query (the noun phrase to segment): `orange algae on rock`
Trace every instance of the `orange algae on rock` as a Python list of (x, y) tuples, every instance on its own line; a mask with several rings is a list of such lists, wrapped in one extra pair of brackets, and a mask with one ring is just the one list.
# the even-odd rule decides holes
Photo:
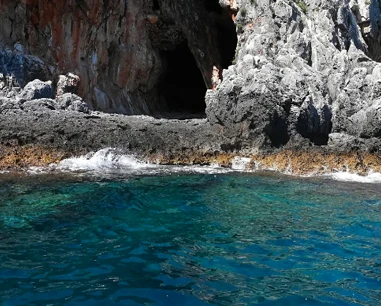
[(4, 146), (0, 146), (0, 169), (12, 169), (14, 170), (31, 167), (39, 167), (48, 166), (49, 164), (56, 163), (69, 156), (69, 155), (61, 150), (54, 149), (38, 146), (27, 145), (27, 146), (8, 147)]
[[(142, 154), (142, 158), (147, 161), (158, 164), (167, 165), (209, 165), (216, 164), (222, 167), (231, 168), (235, 157), (246, 157), (252, 159), (245, 170), (272, 171), (294, 175), (319, 175), (328, 173), (345, 171), (360, 174), (366, 174), (372, 171), (377, 172), (381, 172), (381, 155), (374, 153), (361, 153), (357, 152), (343, 153), (317, 152), (313, 150), (309, 151), (301, 151), (285, 150), (274, 153), (243, 154), (226, 152), (214, 152), (198, 150), (193, 151), (189, 150), (183, 153), (175, 152), (147, 152)], [(74, 156), (78, 156), (87, 152), (69, 152), (62, 149), (50, 148), (42, 146), (30, 145), (23, 146), (0, 146), (0, 170), (11, 169), (16, 170), (31, 167), (42, 167), (59, 162), (66, 158)]]
[(263, 170), (269, 170), (269, 169), (296, 175), (321, 174), (342, 171), (346, 171), (361, 174), (365, 174), (370, 171), (381, 172), (381, 155), (377, 154), (353, 152), (349, 153), (331, 153), (308, 151), (310, 152), (287, 151), (283, 151), (278, 153), (251, 156), (252, 160), (251, 167)]

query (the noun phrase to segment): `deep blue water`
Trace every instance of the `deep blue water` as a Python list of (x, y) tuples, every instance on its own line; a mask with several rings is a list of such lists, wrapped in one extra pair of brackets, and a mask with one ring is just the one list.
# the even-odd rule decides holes
[(46, 175), (26, 177), (0, 176), (0, 305), (255, 305), (381, 305), (381, 186), (341, 183), (327, 180), (293, 179), (271, 175), (237, 174), (204, 175), (198, 174), (177, 174), (164, 176), (143, 176), (112, 180), (102, 180)]

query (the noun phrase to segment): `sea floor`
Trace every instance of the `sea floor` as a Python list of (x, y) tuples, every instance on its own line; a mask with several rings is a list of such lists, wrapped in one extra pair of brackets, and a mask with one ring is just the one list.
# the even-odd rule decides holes
[(323, 178), (296, 178), (269, 173), (212, 172), (208, 173), (159, 172), (127, 174), (119, 172), (105, 176), (85, 174), (0, 174), (0, 305), (277, 305), (381, 305), (381, 185), (341, 182)]

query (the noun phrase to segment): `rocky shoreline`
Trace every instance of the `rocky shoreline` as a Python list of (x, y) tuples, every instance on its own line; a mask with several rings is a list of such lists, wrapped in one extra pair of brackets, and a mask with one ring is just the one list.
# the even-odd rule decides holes
[[(270, 169), (298, 174), (322, 173), (336, 171), (350, 171), (363, 174), (373, 171), (381, 171), (381, 65), (380, 61), (381, 15), (379, 0), (324, 1), (318, 0), (299, 1), (285, 0), (190, 1), (174, 4), (167, 0), (141, 2), (112, 0), (102, 12), (86, 6), (68, 8), (61, 24), (48, 18), (43, 22), (40, 17), (65, 11), (65, 6), (53, 8), (43, 1), (41, 5), (18, 3), (15, 7), (6, 2), (0, 15), (6, 22), (0, 32), (0, 169), (24, 169), (31, 166), (45, 166), (73, 156), (79, 156), (106, 148), (113, 148), (151, 162), (163, 164), (217, 164), (229, 168), (237, 157), (249, 158), (248, 167), (263, 170)], [(79, 39), (79, 33), (90, 33), (87, 40)], [(106, 31), (94, 36), (95, 26)], [(205, 119), (197, 119), (200, 109)], [(111, 28), (118, 29), (115, 33), (106, 32)], [(14, 22), (4, 18), (14, 15)], [(49, 31), (56, 26), (60, 32)], [(233, 61), (232, 50), (237, 52)]]
[[(363, 140), (355, 139), (350, 144), (344, 140), (341, 144), (339, 135), (334, 135), (327, 146), (316, 146), (310, 143), (300, 143), (296, 146), (290, 146), (279, 149), (254, 149), (249, 141), (243, 142), (241, 138), (230, 138), (222, 127), (210, 125), (206, 119), (157, 119), (146, 116), (128, 116), (96, 112), (84, 113), (67, 110), (42, 109), (40, 103), (36, 100), (39, 109), (7, 109), (0, 114), (0, 170), (24, 170), (33, 166), (44, 167), (74, 156), (80, 156), (106, 148), (113, 148), (122, 154), (131, 154), (142, 160), (157, 164), (174, 165), (217, 165), (230, 168), (236, 158), (245, 158), (246, 162), (245, 169), (264, 170), (271, 170), (298, 175), (321, 174), (342, 171), (365, 174), (371, 171), (381, 172), (381, 153), (369, 150), (371, 146)], [(375, 140), (369, 140), (373, 145)]]

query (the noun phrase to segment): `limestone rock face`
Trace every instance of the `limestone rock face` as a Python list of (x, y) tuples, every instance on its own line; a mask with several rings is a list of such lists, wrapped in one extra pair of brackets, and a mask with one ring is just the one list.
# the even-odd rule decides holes
[[(166, 107), (162, 92), (174, 91), (176, 95), (187, 89), (187, 71), (182, 70), (181, 60), (171, 80), (180, 79), (182, 83), (176, 89), (169, 86), (160, 87), (165, 82), (172, 51), (181, 46), (190, 52), (202, 77), (202, 85), (209, 89), (206, 95), (206, 113), (209, 123), (232, 143), (225, 150), (239, 150), (245, 147), (255, 150), (297, 146), (328, 145), (344, 148), (351, 142), (361, 143), (365, 139), (379, 143), (381, 134), (381, 0), (151, 0), (144, 1), (136, 0), (65, 0), (59, 1), (37, 0), (0, 0), (0, 104), (4, 112), (29, 100), (37, 102), (25, 104), (26, 108), (36, 109), (40, 107), (86, 112), (93, 110), (125, 114), (157, 115)], [(226, 50), (228, 41), (234, 44), (235, 37), (223, 36), (232, 26), (226, 22), (235, 22), (238, 42), (234, 61)], [(40, 80), (35, 90), (30, 82)], [(48, 86), (48, 91), (36, 89)], [(56, 100), (40, 100), (53, 98), (55, 92)]]
[[(25, 48), (24, 52), (38, 56), (52, 71), (55, 76), (72, 72), (80, 76), (81, 82), (77, 92), (94, 106), (102, 110), (128, 113), (138, 111), (147, 107), (147, 101), (139, 96), (149, 93), (154, 82), (150, 82), (150, 78), (156, 79), (160, 72), (160, 68), (158, 56), (149, 46), (148, 36), (145, 30), (145, 16), (148, 8), (144, 1), (126, 1), (122, 0), (100, 1), (74, 1), (70, 0), (56, 1), (12, 1), (1, 1), (0, 19), (3, 23), (0, 32), (1, 45), (11, 47), (17, 42)], [(132, 100), (136, 100), (133, 105), (128, 103)]]
[[(238, 0), (239, 11), (236, 21), (239, 34), (239, 41), (236, 54), (236, 63), (223, 72), (223, 81), (216, 89), (207, 93), (207, 116), (213, 124), (221, 125), (231, 135), (250, 142), (254, 148), (278, 147), (289, 144), (310, 143), (319, 145), (328, 144), (330, 133), (340, 133), (350, 135), (341, 139), (351, 139), (351, 136), (366, 138), (381, 137), (380, 121), (381, 117), (381, 64), (377, 62), (379, 54), (374, 46), (380, 43), (380, 8), (378, 0), (367, 1), (357, 0), (352, 1), (316, 0), (293, 1), (283, 0), (270, 1), (266, 0)], [(372, 27), (368, 34), (364, 29), (368, 26)]]
[[(37, 78), (45, 81), (49, 79), (57, 80), (59, 76), (71, 72), (80, 77), (77, 93), (95, 109), (102, 111), (129, 114), (152, 114), (162, 109), (158, 86), (160, 79), (165, 72), (165, 64), (160, 52), (173, 48), (181, 42), (187, 43), (203, 76), (206, 86), (211, 88), (211, 81), (213, 65), (219, 65), (220, 59), (219, 51), (216, 47), (216, 24), (205, 9), (204, 2), (196, 0), (187, 1), (153, 0), (146, 1), (136, 0), (111, 0), (107, 1), (93, 0), (1, 0), (0, 5), (0, 73), (16, 76), (20, 87)], [(58, 95), (61, 89), (59, 83)]]
[[(6, 23), (7, 25), (7, 17), (3, 15), (0, 9), (0, 18), (2, 26), (0, 29), (0, 72), (3, 76), (8, 77), (8, 81), (9, 85), (23, 87), (29, 82), (38, 79), (45, 81), (50, 80), (52, 77), (50, 70), (40, 58), (34, 55), (26, 54), (24, 48), (20, 43), (16, 42), (10, 46), (2, 47), (4, 35), (1, 31), (7, 30)], [(3, 8), (3, 4), (0, 2), (0, 8)]]

